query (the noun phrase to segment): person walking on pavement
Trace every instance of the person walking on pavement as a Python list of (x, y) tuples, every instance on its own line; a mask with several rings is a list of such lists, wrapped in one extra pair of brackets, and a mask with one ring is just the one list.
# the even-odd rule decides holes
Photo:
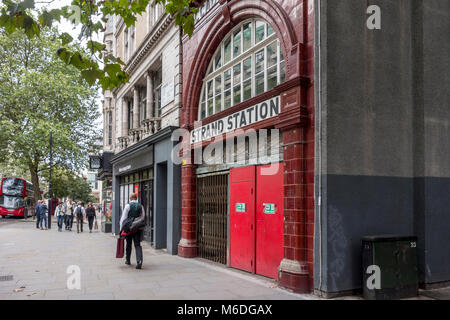
[(62, 232), (62, 228), (64, 215), (64, 206), (62, 202), (60, 202), (56, 208), (55, 211), (55, 216), (57, 219), (58, 231), (61, 232)]
[(40, 217), (39, 212), (42, 201), (43, 200), (39, 200), (36, 205), (35, 210), (36, 224), (36, 228), (39, 229)]
[[(40, 225), (40, 229), (42, 230), (47, 230), (47, 216), (48, 208), (45, 202), (45, 200), (43, 200), (42, 199), (41, 204), (39, 207)], [(42, 222), (45, 222), (45, 229), (42, 226)]]
[[(143, 235), (143, 229), (145, 225), (145, 213), (144, 209), (142, 205), (138, 203), (137, 199), (137, 195), (133, 193), (130, 196), (130, 201), (125, 207), (120, 221), (120, 225), (121, 235), (126, 237), (126, 260), (125, 264), (130, 265), (131, 254), (132, 248), (132, 243), (134, 243), (136, 254), (136, 258), (137, 264), (136, 269), (142, 269), (143, 257), (141, 243)], [(133, 228), (133, 224), (137, 226), (136, 228)], [(125, 226), (127, 230), (123, 230)]]
[(96, 212), (95, 208), (91, 202), (90, 203), (89, 201), (88, 206), (86, 209), (86, 214), (88, 221), (89, 228), (89, 232), (92, 233), (92, 231), (94, 219), (96, 219)]
[(82, 205), (81, 201), (79, 201), (77, 206), (74, 211), (74, 214), (76, 218), (77, 226), (77, 233), (83, 232), (83, 218), (85, 215), (85, 210), (83, 206)]
[(65, 228), (66, 230), (71, 231), (73, 223), (74, 207), (75, 204), (74, 203), (70, 197), (66, 202), (65, 211)]

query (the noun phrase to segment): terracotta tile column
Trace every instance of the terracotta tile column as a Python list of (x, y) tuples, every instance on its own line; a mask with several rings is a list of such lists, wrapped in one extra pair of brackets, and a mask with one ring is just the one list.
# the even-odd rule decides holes
[(289, 91), (282, 95), (282, 104), (284, 107), (280, 116), (280, 122), (277, 127), (281, 130), (283, 142), (284, 178), (284, 185), (283, 189), (284, 197), (284, 218), (283, 243), (284, 257), (279, 267), (279, 284), (298, 293), (310, 293), (310, 276), (307, 261), (306, 250), (307, 246), (306, 239), (306, 194), (305, 183), (306, 165), (304, 153), (305, 151), (305, 130), (304, 125), (307, 121), (307, 117), (305, 113), (306, 109), (300, 106), (302, 94), (302, 89), (298, 87)]
[(197, 257), (198, 249), (196, 239), (196, 166), (192, 164), (187, 164), (182, 166), (182, 179), (181, 183), (182, 193), (181, 197), (182, 201), (181, 214), (181, 239), (178, 246), (178, 255), (187, 258)]

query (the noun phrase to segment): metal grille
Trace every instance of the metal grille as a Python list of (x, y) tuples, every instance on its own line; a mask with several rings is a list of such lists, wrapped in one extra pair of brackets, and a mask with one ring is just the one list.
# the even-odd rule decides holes
[(228, 197), (228, 174), (223, 174), (219, 175), (213, 175), (197, 178), (197, 239), (200, 257), (223, 264), (227, 264), (227, 219)]

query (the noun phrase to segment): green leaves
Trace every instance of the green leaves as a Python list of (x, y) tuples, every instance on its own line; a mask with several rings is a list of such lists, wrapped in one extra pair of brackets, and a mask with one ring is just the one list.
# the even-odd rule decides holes
[[(29, 39), (39, 37), (42, 29), (50, 27), (57, 21), (61, 21), (61, 16), (75, 24), (82, 23), (82, 29), (79, 39), (85, 41), (89, 52), (89, 56), (75, 43), (73, 38), (67, 33), (59, 34), (60, 48), (57, 52), (58, 57), (69, 66), (73, 66), (81, 72), (81, 76), (91, 85), (100, 84), (104, 90), (117, 88), (129, 80), (129, 75), (121, 69), (126, 65), (121, 60), (109, 54), (105, 55), (105, 45), (92, 40), (92, 35), (105, 30), (105, 25), (108, 16), (114, 15), (122, 18), (128, 28), (135, 24), (138, 16), (144, 13), (153, 0), (72, 0), (71, 6), (64, 6), (50, 11), (45, 8), (39, 11), (35, 9), (35, 0), (3, 0), (0, 6), (0, 26), (10, 35), (19, 30), (24, 32)], [(194, 15), (199, 11), (192, 4), (194, 0), (156, 0), (155, 2), (165, 6), (165, 11), (174, 17), (176, 25), (180, 26), (190, 38), (193, 34), (195, 23)]]

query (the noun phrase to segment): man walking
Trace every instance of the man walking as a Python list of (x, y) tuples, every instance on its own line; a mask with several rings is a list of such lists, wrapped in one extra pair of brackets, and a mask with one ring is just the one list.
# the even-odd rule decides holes
[(77, 206), (74, 212), (75, 218), (76, 216), (77, 228), (77, 233), (80, 233), (80, 228), (82, 233), (83, 231), (83, 218), (85, 214), (85, 210), (83, 206), (82, 205), (81, 201), (79, 201)]
[(64, 215), (64, 207), (62, 202), (60, 202), (56, 208), (55, 212), (55, 216), (57, 219), (58, 231), (61, 232), (62, 232), (62, 227)]
[(40, 229), (39, 226), (40, 221), (39, 210), (41, 209), (39, 209), (42, 202), (43, 201), (39, 200), (36, 205), (35, 210), (36, 224), (36, 228), (39, 229)]
[[(141, 243), (143, 235), (143, 230), (145, 223), (145, 212), (143, 206), (138, 203), (137, 199), (137, 195), (133, 193), (130, 196), (130, 202), (125, 206), (120, 222), (120, 234), (126, 236), (126, 260), (125, 264), (130, 265), (131, 254), (132, 248), (132, 242), (134, 242), (136, 253), (136, 258), (137, 264), (136, 269), (142, 269), (143, 257)], [(129, 232), (122, 231), (127, 220), (127, 225), (132, 219), (131, 228), (132, 230), (134, 225), (140, 225), (136, 229)]]
[(86, 215), (88, 220), (89, 232), (92, 233), (92, 231), (94, 219), (96, 219), (96, 212), (95, 208), (90, 201), (88, 204), (88, 206), (86, 209)]
[(45, 202), (45, 200), (43, 200), (42, 199), (41, 204), (39, 207), (40, 227), (41, 230), (44, 230), (44, 228), (42, 226), (42, 222), (45, 222), (45, 230), (48, 230), (47, 229), (47, 216), (48, 208)]
[(66, 202), (65, 207), (65, 229), (71, 232), (73, 221), (74, 204), (71, 198), (69, 198)]

